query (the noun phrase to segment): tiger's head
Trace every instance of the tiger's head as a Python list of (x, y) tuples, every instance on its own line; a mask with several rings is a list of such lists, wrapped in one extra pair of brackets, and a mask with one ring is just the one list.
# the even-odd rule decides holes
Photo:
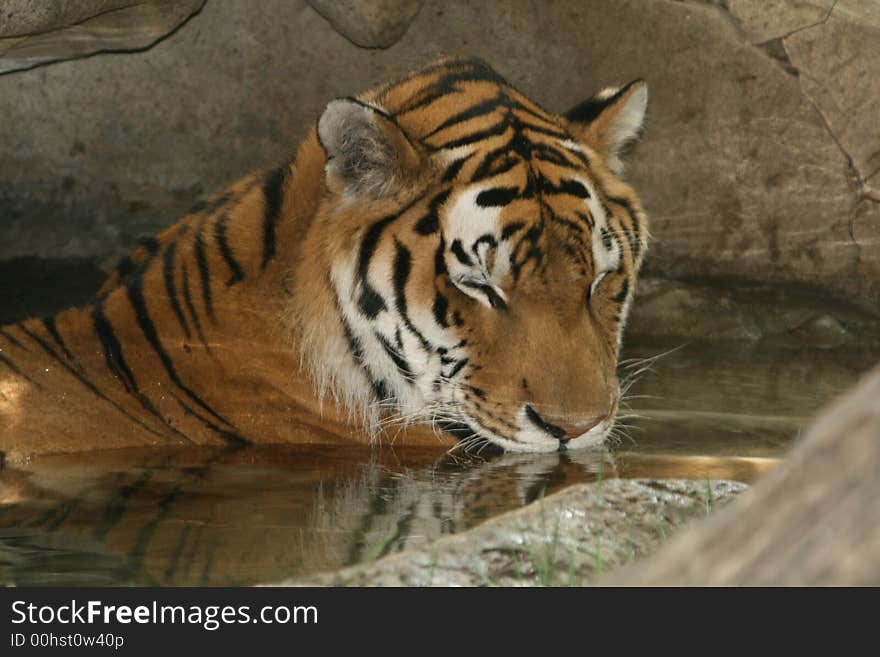
[(317, 136), (324, 153), (324, 196), (303, 241), (304, 262), (293, 274), (301, 280), (322, 270), (321, 284), (298, 286), (302, 351), (321, 391), (331, 391), (344, 406), (363, 412), (369, 424), (378, 428), (388, 418), (428, 424), (454, 433), (465, 446), (488, 443), (507, 450), (541, 452), (601, 444), (612, 428), (620, 394), (616, 371), (623, 329), (647, 243), (646, 219), (635, 193), (621, 178), (621, 151), (641, 131), (648, 91), (642, 80), (601, 92), (561, 116), (548, 113), (516, 91), (485, 64), (474, 60), (446, 60), (403, 80), (359, 97), (331, 101), (317, 123)]

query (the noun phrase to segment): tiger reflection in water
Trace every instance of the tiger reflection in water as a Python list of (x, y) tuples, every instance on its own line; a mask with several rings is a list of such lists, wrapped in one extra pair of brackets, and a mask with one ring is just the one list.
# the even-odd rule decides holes
[(22, 584), (60, 584), (245, 585), (337, 568), (423, 544), (445, 535), (463, 531), (494, 515), (517, 508), (571, 484), (615, 477), (707, 477), (751, 481), (759, 471), (744, 459), (702, 457), (696, 465), (681, 457), (587, 450), (545, 454), (504, 454), (488, 460), (437, 455), (433, 450), (369, 450), (345, 457), (329, 448), (254, 447), (241, 450), (126, 450), (81, 456), (73, 455), (39, 458), (28, 470), (6, 469), (0, 473), (0, 581)]
[(0, 581), (19, 583), (135, 583), (159, 585), (247, 585), (347, 565), (466, 529), (495, 514), (514, 509), (566, 484), (594, 480), (601, 471), (612, 477), (616, 469), (606, 452), (588, 451), (536, 455), (508, 454), (487, 461), (446, 455), (438, 460), (435, 451), (373, 450), (344, 459), (328, 454), (326, 448), (312, 449), (266, 447), (231, 452), (223, 450), (125, 450), (94, 455), (46, 457), (27, 470), (8, 469), (0, 473)]

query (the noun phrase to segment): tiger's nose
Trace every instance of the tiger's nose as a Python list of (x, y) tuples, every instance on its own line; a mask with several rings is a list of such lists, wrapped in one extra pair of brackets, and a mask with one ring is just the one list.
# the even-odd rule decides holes
[(526, 407), (526, 413), (532, 423), (564, 444), (577, 437), (585, 433), (599, 424), (607, 418), (607, 414), (586, 422), (574, 423), (566, 423), (550, 418), (546, 419), (540, 415), (528, 404)]

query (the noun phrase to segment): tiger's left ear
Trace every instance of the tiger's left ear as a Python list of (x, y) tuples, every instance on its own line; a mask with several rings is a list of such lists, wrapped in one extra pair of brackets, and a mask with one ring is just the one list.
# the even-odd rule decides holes
[(420, 157), (410, 141), (391, 117), (380, 109), (352, 98), (332, 100), (319, 118), (317, 127), (319, 139), (326, 152), (325, 170), (328, 187), (351, 197), (385, 198), (392, 195), (416, 175), (420, 168)]
[(623, 164), (619, 156), (626, 146), (638, 136), (643, 126), (648, 98), (648, 89), (644, 80), (638, 79), (618, 88), (614, 87), (606, 88), (562, 115), (570, 121), (575, 132), (583, 141), (603, 155), (612, 171), (619, 174), (623, 169)]

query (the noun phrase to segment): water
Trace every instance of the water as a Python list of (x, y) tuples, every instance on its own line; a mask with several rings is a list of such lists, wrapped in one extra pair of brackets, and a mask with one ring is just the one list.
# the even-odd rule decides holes
[(809, 349), (786, 344), (637, 342), (625, 357), (644, 358), (680, 347), (655, 362), (630, 389), (631, 427), (607, 451), (479, 458), (455, 456), (428, 450), (340, 448), (141, 449), (36, 459), (26, 470), (6, 469), (0, 473), (0, 583), (27, 585), (238, 585), (267, 582), (352, 564), (462, 530), (573, 483), (611, 477), (726, 478), (749, 482), (772, 466), (822, 405), (852, 385), (880, 354), (851, 347), (833, 350)]

